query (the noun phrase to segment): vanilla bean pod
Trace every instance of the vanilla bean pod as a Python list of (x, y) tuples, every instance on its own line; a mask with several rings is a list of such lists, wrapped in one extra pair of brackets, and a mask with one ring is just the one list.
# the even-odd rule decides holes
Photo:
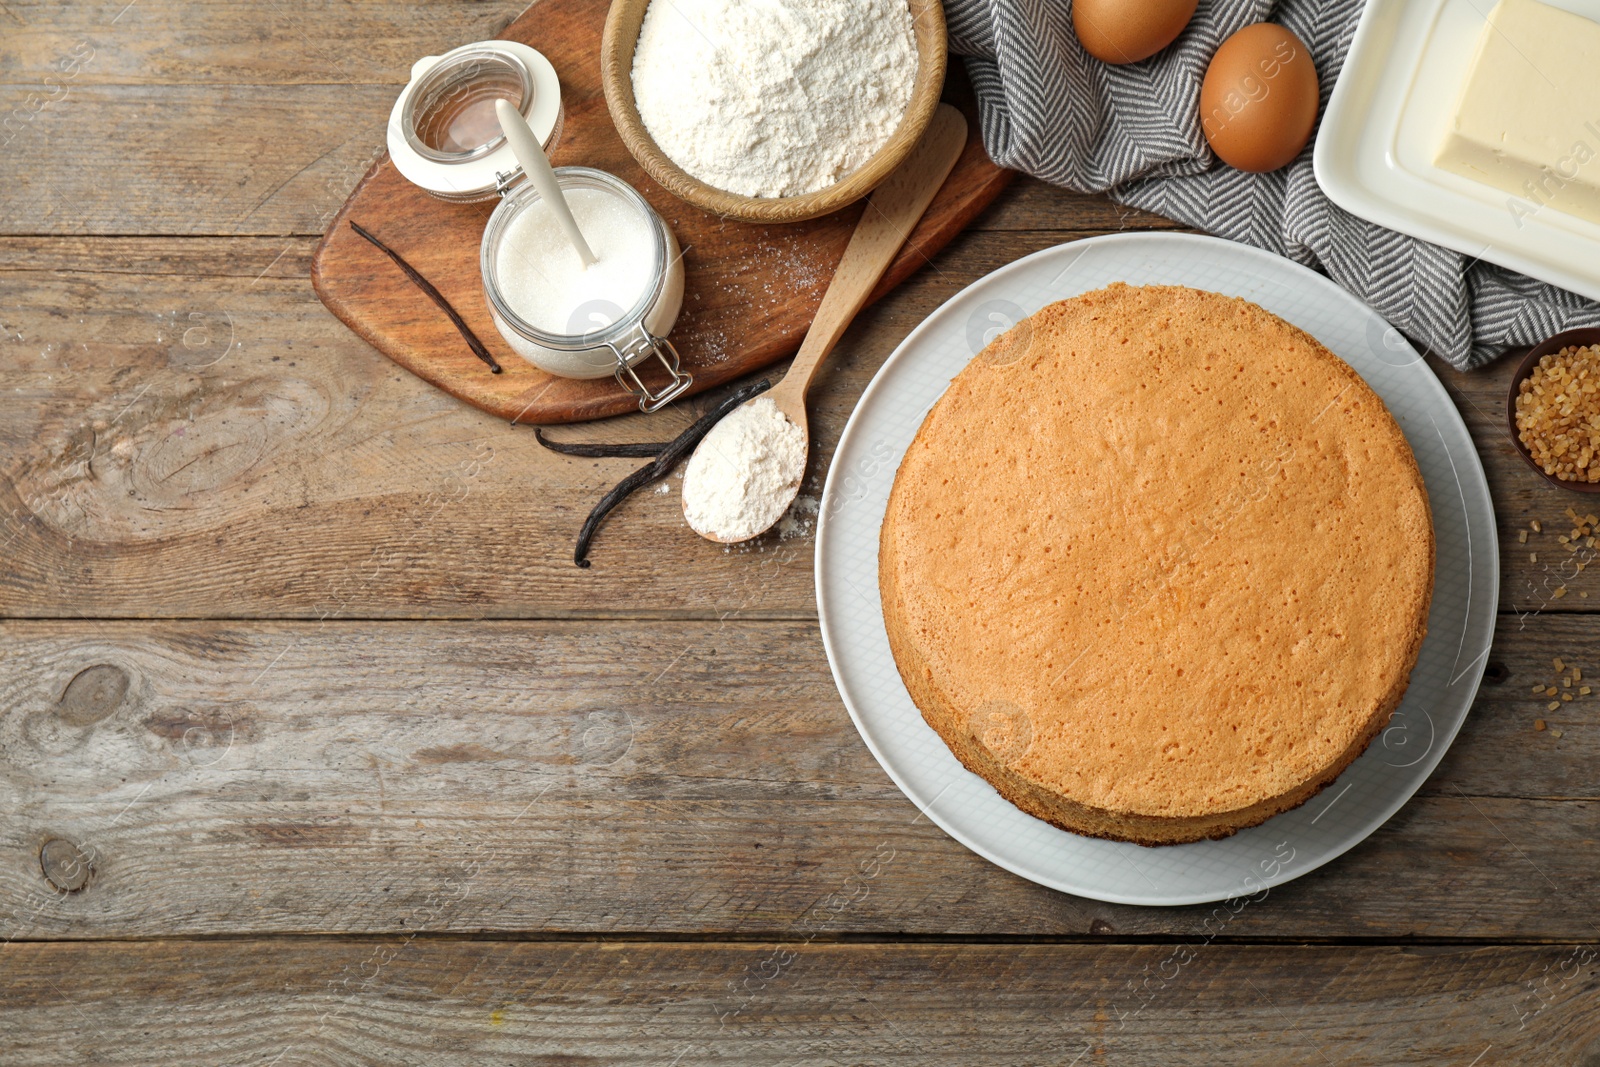
[(604, 518), (637, 489), (668, 474), (678, 461), (689, 454), (699, 442), (719, 421), (736, 407), (771, 387), (771, 381), (764, 379), (734, 391), (713, 410), (700, 418), (664, 448), (653, 462), (631, 473), (603, 496), (587, 518), (579, 533), (574, 553), (574, 563), (581, 568), (589, 568), (588, 550), (591, 542)]
[(499, 374), (503, 369), (445, 297), (424, 277), (401, 256), (368, 231), (352, 220), (349, 225), (358, 234), (388, 256), (450, 319), (476, 356), (491, 368), (492, 373)]
[(549, 439), (540, 428), (535, 428), (536, 441), (547, 449), (560, 454), (586, 458), (655, 458), (673, 442), (621, 443), (617, 444), (597, 443), (561, 442)]

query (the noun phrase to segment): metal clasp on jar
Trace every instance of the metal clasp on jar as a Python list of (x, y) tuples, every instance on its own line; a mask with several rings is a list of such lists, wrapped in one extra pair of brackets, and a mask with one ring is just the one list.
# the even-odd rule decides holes
[[(648, 413), (657, 411), (685, 392), (693, 383), (692, 374), (682, 370), (679, 355), (671, 342), (650, 333), (641, 322), (620, 344), (604, 342), (618, 360), (614, 376), (620, 385), (638, 398), (641, 411)], [(638, 374), (638, 366), (652, 358), (658, 360), (670, 375), (670, 381), (663, 389), (653, 392)]]

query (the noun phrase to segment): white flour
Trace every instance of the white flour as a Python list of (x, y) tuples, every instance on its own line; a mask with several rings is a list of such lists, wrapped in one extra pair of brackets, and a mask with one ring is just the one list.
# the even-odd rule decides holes
[(636, 102), (645, 127), (664, 153), (691, 175), (719, 189), (747, 196), (781, 197), (824, 189), (860, 166), (890, 138), (909, 104), (918, 65), (912, 23), (906, 0), (652, 0), (642, 23), (632, 74)]
[(696, 449), (686, 469), (683, 484), (683, 510), (692, 529), (724, 541), (741, 541), (769, 528), (782, 517), (803, 478), (806, 459), (805, 437), (769, 397), (759, 397), (736, 408), (715, 426)]

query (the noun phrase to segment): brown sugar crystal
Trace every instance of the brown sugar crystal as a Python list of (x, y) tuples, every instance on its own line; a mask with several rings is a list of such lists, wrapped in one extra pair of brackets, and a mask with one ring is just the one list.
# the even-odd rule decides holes
[(1543, 472), (1562, 481), (1600, 483), (1600, 344), (1580, 347), (1570, 346), (1540, 359), (1529, 376), (1519, 384), (1515, 408), (1515, 419), (1519, 438)]

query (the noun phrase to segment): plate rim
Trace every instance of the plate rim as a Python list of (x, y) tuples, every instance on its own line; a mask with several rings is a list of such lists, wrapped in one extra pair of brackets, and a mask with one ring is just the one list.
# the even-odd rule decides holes
[[(866, 728), (842, 673), (832, 637), (824, 574), (826, 552), (833, 539), (830, 505), (836, 486), (836, 463), (831, 461), (819, 503), (813, 567), (820, 633), (835, 687), (861, 740), (904, 797), (951, 839), (995, 865), (1033, 883), (1068, 895), (1109, 903), (1151, 907), (1185, 906), (1233, 899), (1238, 894), (1220, 895), (1210, 892), (1168, 894), (1158, 899), (1108, 892), (1091, 892), (1021, 868), (964, 832), (952, 828), (932, 808), (943, 792), (927, 800), (917, 795), (889, 761)], [(989, 285), (1033, 262), (1072, 249), (1110, 244), (1171, 243), (1220, 247), (1265, 264), (1360, 307), (1387, 325), (1387, 318), (1316, 270), (1265, 250), (1205, 234), (1156, 231), (1137, 231), (1096, 235), (1063, 242), (1016, 259), (972, 281), (942, 302), (908, 333), (881, 364), (856, 403), (834, 450), (834, 460), (844, 453), (862, 424), (861, 414), (887, 381), (889, 370), (906, 356), (940, 313), (978, 287)], [(1490, 506), (1489, 523), (1493, 536), (1485, 547), (1489, 574), (1489, 644), (1460, 677), (1471, 677), (1467, 707), (1452, 729), (1441, 736), (1442, 743), (1419, 762), (1415, 784), (1386, 809), (1313, 862), (1258, 880), (1263, 891), (1293, 881), (1334, 861), (1369, 838), (1415, 797), (1454, 743), (1480, 691), (1498, 617), (1501, 580), (1497, 522), (1482, 459), (1466, 425), (1440, 380), (1419, 356), (1418, 363), (1426, 372), (1427, 389), (1457, 423), (1469, 443), (1470, 463), (1465, 473), (1451, 457), (1458, 484), (1464, 473), (1475, 478)]]

